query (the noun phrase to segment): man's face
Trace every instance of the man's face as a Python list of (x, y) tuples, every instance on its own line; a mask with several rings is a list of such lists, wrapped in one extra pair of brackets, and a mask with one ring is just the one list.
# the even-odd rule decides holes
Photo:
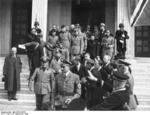
[(67, 73), (69, 70), (69, 66), (67, 65), (62, 65), (61, 68), (63, 73)]
[(106, 64), (110, 61), (110, 57), (106, 55), (103, 57), (103, 61), (105, 65)]
[(63, 31), (61, 32), (66, 32), (66, 28), (65, 27), (61, 29)]
[(100, 30), (105, 30), (105, 27), (104, 26), (100, 26)]
[(120, 30), (123, 31), (124, 31), (124, 27), (120, 27)]
[(85, 54), (85, 58), (84, 56), (85, 60), (90, 59), (90, 56), (87, 54)]
[(51, 28), (56, 30), (57, 29), (56, 25), (52, 25), (54, 26)]
[(17, 51), (17, 49), (16, 48), (12, 48), (11, 53), (12, 55), (16, 55)]
[(48, 62), (42, 62), (42, 68), (47, 68), (48, 66)]
[(56, 32), (52, 32), (52, 35), (55, 36), (56, 34)]
[(110, 36), (110, 31), (108, 29), (105, 34), (106, 36)]
[(128, 72), (128, 66), (122, 65), (118, 65), (117, 69), (118, 69), (119, 72), (124, 74), (124, 73)]

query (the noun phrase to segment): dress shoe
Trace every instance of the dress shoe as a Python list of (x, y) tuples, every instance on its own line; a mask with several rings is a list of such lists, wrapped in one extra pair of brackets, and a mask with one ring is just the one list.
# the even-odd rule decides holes
[(15, 97), (11, 98), (14, 100), (19, 100)]
[(9, 96), (8, 99), (8, 101), (11, 101), (12, 100)]

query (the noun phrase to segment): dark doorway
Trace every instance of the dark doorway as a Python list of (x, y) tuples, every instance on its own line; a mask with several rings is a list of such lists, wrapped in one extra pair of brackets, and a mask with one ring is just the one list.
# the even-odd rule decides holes
[(72, 0), (72, 23), (74, 24), (78, 23), (82, 25), (81, 26), (85, 27), (87, 25), (96, 25), (100, 23), (101, 22), (105, 22), (105, 0)]
[(150, 42), (150, 26), (142, 26), (138, 27), (135, 27), (135, 57), (150, 57), (150, 44), (149, 46)]
[[(27, 39), (27, 34), (29, 33), (31, 26), (31, 12), (32, 4), (32, 0), (13, 0), (12, 9), (12, 48), (13, 46), (17, 47), (19, 43), (20, 44), (26, 43)], [(18, 49), (18, 53), (20, 54), (24, 54), (25, 52), (24, 50), (20, 49)]]

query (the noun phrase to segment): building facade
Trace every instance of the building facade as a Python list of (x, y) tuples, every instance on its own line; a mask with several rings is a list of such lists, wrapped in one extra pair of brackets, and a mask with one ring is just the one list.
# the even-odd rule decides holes
[[(148, 52), (150, 55), (149, 39), (150, 35), (149, 30), (150, 30), (149, 26), (141, 26), (137, 20), (139, 20), (139, 16), (136, 20), (133, 19), (137, 16), (133, 17), (134, 11), (141, 0), (84, 0), (0, 0), (0, 56), (4, 56), (4, 55), (8, 54), (9, 50), (12, 46), (17, 46), (18, 44), (22, 44), (26, 42), (27, 36), (33, 26), (35, 20), (39, 21), (41, 30), (43, 31), (43, 39), (46, 40), (48, 35), (48, 32), (52, 25), (55, 24), (59, 26), (64, 25), (69, 25), (73, 23), (79, 23), (83, 26), (90, 24), (99, 24), (103, 21), (106, 25), (106, 28), (111, 30), (114, 35), (118, 27), (119, 23), (125, 23), (125, 29), (128, 31), (130, 38), (127, 43), (127, 55), (129, 58), (138, 57), (149, 57)], [(137, 22), (139, 24), (137, 28), (136, 26)], [(20, 50), (19, 53), (25, 53)], [(131, 1), (135, 1), (132, 4)], [(131, 20), (131, 16), (132, 18), (134, 21)]]

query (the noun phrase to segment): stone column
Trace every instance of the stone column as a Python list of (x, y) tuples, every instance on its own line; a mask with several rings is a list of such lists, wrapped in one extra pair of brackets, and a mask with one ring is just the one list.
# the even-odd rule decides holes
[(11, 35), (12, 35), (11, 31), (12, 25), (11, 27), (12, 21), (11, 23), (12, 13), (11, 14), (12, 6), (12, 0), (6, 0), (8, 1), (4, 0), (0, 0), (0, 56), (4, 56), (8, 54), (11, 46)]
[(128, 41), (127, 39), (127, 50), (126, 54), (127, 58), (133, 58), (134, 56), (135, 46), (134, 44), (135, 40), (134, 31), (134, 27), (131, 27), (130, 22), (130, 16), (129, 11), (128, 0), (117, 0), (117, 26), (119, 26), (119, 23), (124, 23), (125, 27), (125, 31), (126, 29), (128, 33), (130, 38), (129, 39)]
[(38, 23), (39, 21), (40, 27), (42, 30), (43, 36), (43, 40), (46, 41), (47, 35), (47, 19), (48, 5), (48, 0), (32, 0), (32, 28), (34, 25), (34, 23), (37, 18)]

